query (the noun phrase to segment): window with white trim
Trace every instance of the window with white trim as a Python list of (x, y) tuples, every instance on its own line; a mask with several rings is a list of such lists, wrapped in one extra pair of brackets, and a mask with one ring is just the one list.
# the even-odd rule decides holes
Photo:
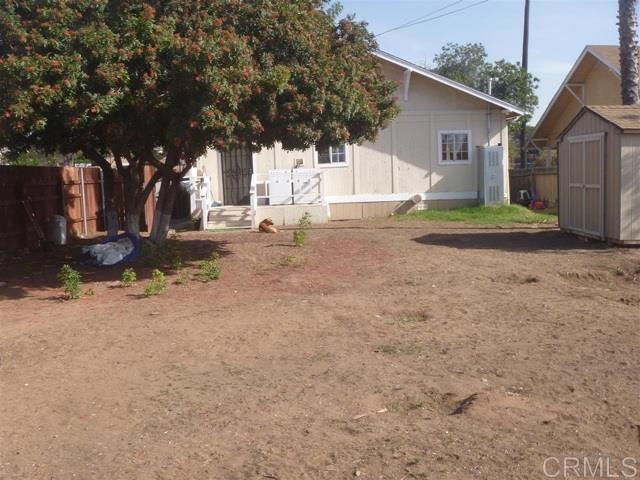
[(338, 146), (333, 146), (321, 148), (317, 148), (317, 162), (319, 166), (342, 166), (347, 164), (347, 149), (345, 144)]
[(439, 131), (439, 163), (444, 164), (467, 163), (471, 163), (471, 152), (470, 148), (471, 140), (471, 136), (469, 131)]

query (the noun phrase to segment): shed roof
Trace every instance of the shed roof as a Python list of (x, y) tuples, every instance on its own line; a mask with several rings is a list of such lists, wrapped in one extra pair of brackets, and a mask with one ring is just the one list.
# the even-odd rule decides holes
[(640, 105), (615, 105), (611, 106), (587, 106), (586, 108), (602, 118), (625, 132), (630, 131), (640, 131)]

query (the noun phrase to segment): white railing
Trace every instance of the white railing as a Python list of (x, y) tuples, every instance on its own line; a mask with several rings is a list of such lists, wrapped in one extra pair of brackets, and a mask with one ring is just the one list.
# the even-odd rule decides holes
[(256, 212), (259, 207), (264, 206), (309, 205), (325, 204), (324, 182), (323, 171), (315, 169), (294, 169), (292, 170), (272, 170), (265, 174), (253, 174), (251, 180), (250, 194), (251, 198), (252, 225), (255, 229), (255, 222)]
[(209, 208), (211, 204), (211, 178), (208, 176), (197, 176), (192, 183), (192, 214), (199, 210), (201, 214), (200, 230), (207, 230)]

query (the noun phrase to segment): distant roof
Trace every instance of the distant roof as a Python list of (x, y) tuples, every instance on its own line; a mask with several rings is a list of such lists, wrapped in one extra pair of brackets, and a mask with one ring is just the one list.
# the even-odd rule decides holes
[(531, 137), (533, 141), (545, 141), (553, 146), (555, 138), (548, 138), (553, 130), (558, 131), (554, 127), (557, 123), (566, 121), (565, 113), (569, 104), (578, 102), (569, 90), (568, 86), (572, 84), (582, 84), (596, 62), (600, 62), (616, 77), (620, 77), (619, 47), (615, 45), (587, 45), (583, 50), (557, 91), (539, 120)]
[(620, 64), (619, 47), (616, 45), (589, 45), (585, 48), (595, 56), (599, 58), (601, 62), (613, 69), (616, 73), (620, 74)]
[(500, 107), (519, 116), (525, 113), (523, 109), (514, 105), (455, 81), (435, 73), (420, 66), (391, 54), (378, 50), (375, 54), (377, 57), (423, 76), (431, 79), (443, 84)]
[(624, 131), (640, 131), (640, 105), (615, 105), (611, 106), (586, 106), (585, 108), (591, 111), (605, 120)]

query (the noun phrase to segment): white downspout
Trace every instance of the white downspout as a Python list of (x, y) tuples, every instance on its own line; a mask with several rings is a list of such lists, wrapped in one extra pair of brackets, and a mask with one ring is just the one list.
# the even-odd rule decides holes
[[(491, 104), (487, 102), (487, 115), (486, 119), (487, 137), (487, 147), (491, 147), (491, 131), (492, 127), (491, 110)], [(488, 86), (488, 94), (492, 96), (492, 85), (493, 79), (489, 77)]]

